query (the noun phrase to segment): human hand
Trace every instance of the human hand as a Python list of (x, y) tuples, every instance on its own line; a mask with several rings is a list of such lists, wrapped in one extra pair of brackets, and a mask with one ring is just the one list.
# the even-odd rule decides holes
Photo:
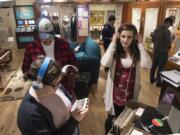
[(115, 32), (112, 38), (112, 42), (114, 42), (116, 44), (117, 39), (119, 35), (118, 31), (116, 34)]
[(74, 104), (72, 106), (71, 111), (72, 115), (76, 120), (80, 122), (86, 115), (88, 111), (89, 99), (87, 98), (83, 98), (85, 99), (76, 100)]
[(75, 110), (71, 112), (72, 117), (78, 121), (78, 122), (82, 121), (87, 114), (88, 112), (88, 108), (80, 109), (81, 108), (76, 108)]

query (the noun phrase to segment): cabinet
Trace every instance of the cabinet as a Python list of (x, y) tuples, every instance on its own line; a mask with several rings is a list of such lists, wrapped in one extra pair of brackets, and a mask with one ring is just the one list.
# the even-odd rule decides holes
[(18, 50), (19, 49), (25, 48), (27, 44), (32, 43), (35, 39), (35, 32), (31, 31), (32, 32), (16, 32), (16, 38)]

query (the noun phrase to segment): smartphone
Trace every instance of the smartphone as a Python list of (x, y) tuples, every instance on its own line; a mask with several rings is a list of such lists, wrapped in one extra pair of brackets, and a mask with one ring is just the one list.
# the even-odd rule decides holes
[(83, 109), (88, 108), (89, 103), (89, 99), (87, 98), (83, 98), (85, 99), (76, 100), (74, 104), (72, 105), (71, 112), (75, 111), (77, 108), (80, 109), (85, 110)]

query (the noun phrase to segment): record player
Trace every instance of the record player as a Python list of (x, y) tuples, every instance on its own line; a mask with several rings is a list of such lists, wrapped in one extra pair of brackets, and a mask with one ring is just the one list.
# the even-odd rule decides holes
[(148, 132), (153, 134), (154, 135), (160, 135), (171, 134), (172, 132), (172, 131), (169, 125), (167, 120), (168, 118), (169, 117), (165, 116), (160, 112), (157, 109), (153, 108), (146, 108), (142, 115), (138, 120), (135, 125), (135, 127), (142, 129)]

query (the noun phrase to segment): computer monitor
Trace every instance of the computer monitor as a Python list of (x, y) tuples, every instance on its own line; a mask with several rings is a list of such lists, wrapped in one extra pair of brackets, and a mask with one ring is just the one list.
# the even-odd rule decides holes
[(24, 25), (24, 20), (17, 20), (17, 25), (20, 26)]
[(35, 25), (35, 20), (28, 20), (28, 25)]

